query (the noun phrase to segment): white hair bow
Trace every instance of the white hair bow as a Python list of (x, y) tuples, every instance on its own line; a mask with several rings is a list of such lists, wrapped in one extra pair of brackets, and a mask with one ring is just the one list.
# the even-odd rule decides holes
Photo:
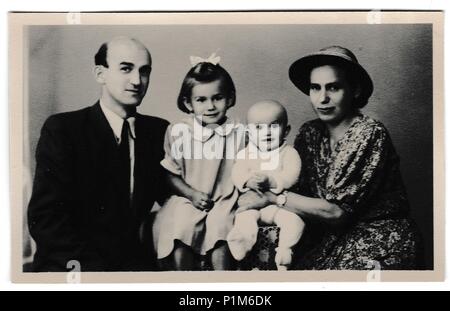
[(198, 64), (203, 62), (210, 63), (216, 65), (220, 62), (221, 59), (220, 56), (216, 56), (216, 52), (214, 52), (206, 59), (200, 57), (194, 56), (190, 56), (190, 60), (192, 67), (196, 66)]

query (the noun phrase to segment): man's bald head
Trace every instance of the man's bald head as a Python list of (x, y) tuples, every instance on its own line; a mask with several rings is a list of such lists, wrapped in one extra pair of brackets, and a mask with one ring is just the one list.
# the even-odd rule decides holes
[(122, 46), (133, 47), (139, 49), (145, 50), (151, 63), (151, 55), (147, 48), (138, 40), (134, 38), (124, 37), (126, 36), (119, 36), (121, 37), (116, 37), (109, 41), (102, 44), (97, 52), (95, 56), (95, 65), (99, 65), (103, 66), (107, 68), (109, 67), (107, 59), (108, 57), (108, 50), (118, 47)]

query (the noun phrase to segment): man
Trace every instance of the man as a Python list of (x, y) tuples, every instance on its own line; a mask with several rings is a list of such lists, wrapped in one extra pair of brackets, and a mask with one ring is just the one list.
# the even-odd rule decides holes
[(145, 245), (140, 242), (140, 228), (154, 203), (164, 192), (161, 185), (162, 171), (159, 163), (163, 156), (163, 141), (168, 122), (158, 118), (137, 114), (136, 110), (147, 91), (151, 69), (151, 56), (147, 49), (137, 40), (120, 36), (101, 46), (95, 57), (95, 78), (101, 86), (101, 98), (95, 105), (81, 110), (54, 115), (48, 118), (42, 129), (36, 152), (36, 171), (32, 195), (28, 210), (29, 231), (36, 242), (37, 250), (34, 259), (34, 271), (68, 271), (68, 261), (77, 260), (82, 271), (137, 271), (153, 269), (152, 244)]

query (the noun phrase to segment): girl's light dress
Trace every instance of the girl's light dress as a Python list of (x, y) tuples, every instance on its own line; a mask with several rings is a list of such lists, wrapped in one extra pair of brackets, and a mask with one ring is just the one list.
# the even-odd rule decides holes
[(231, 119), (215, 129), (203, 127), (193, 116), (179, 123), (171, 124), (167, 130), (164, 144), (165, 158), (161, 161), (161, 165), (170, 172), (179, 176), (190, 186), (196, 190), (209, 194), (214, 202), (213, 208), (208, 212), (197, 209), (189, 199), (176, 195), (171, 196), (157, 213), (153, 227), (153, 237), (158, 259), (166, 258), (174, 249), (174, 241), (178, 240), (191, 247), (195, 253), (202, 255), (213, 249), (218, 241), (226, 241), (227, 235), (232, 228), (238, 195), (238, 191), (232, 183), (231, 174), (235, 156), (245, 145), (245, 131), (242, 125), (236, 125)]

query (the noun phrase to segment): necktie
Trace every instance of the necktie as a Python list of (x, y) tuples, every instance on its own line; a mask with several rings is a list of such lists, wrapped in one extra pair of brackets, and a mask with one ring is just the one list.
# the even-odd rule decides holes
[(121, 186), (120, 192), (122, 193), (123, 197), (124, 206), (129, 207), (130, 205), (130, 159), (129, 136), (129, 124), (127, 120), (124, 120), (122, 128), (120, 144), (119, 145), (119, 156), (120, 188)]

